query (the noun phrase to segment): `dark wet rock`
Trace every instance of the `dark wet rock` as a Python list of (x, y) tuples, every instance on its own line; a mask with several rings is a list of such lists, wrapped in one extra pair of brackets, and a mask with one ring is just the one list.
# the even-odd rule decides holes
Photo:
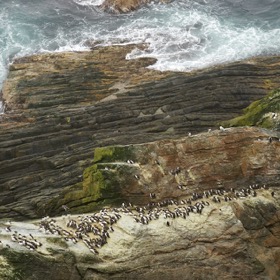
[(6, 249), (2, 249), (0, 259), (0, 276), (2, 280), (9, 279), (24, 279), (29, 280), (46, 279), (63, 280), (67, 279), (72, 280), (80, 280), (81, 276), (75, 266), (75, 256), (68, 252), (62, 250), (52, 251), (51, 255), (47, 256), (41, 255), (37, 253), (25, 251), (26, 252), (20, 252), (5, 248)]

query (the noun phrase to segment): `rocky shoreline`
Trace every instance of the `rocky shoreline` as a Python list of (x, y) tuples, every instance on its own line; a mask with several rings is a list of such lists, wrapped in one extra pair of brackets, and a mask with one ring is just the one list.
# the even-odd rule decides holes
[[(143, 46), (128, 45), (94, 48), (89, 52), (45, 54), (18, 59), (10, 67), (10, 72), (2, 90), (7, 112), (0, 116), (0, 269), (0, 279), (159, 279), (214, 279), (223, 275), (224, 279), (276, 279), (280, 272), (279, 223), (280, 142), (279, 119), (280, 57), (261, 57), (189, 73), (153, 71), (146, 67), (156, 62), (150, 58), (126, 60), (126, 54), (134, 48)], [(81, 237), (76, 236), (78, 228), (88, 224), (90, 231)], [(115, 214), (123, 216), (117, 221), (111, 222)], [(94, 222), (83, 220), (90, 215)]]

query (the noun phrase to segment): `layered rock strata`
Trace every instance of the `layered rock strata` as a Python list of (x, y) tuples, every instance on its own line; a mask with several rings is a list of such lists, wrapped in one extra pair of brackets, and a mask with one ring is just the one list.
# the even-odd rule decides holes
[[(236, 116), (252, 102), (264, 96), (271, 90), (279, 87), (280, 57), (259, 58), (190, 73), (159, 72), (145, 68), (154, 63), (154, 59), (125, 60), (126, 54), (137, 46), (95, 48), (91, 52), (50, 54), (46, 54), (22, 58), (14, 62), (3, 90), (7, 110), (0, 123), (0, 217), (34, 218), (42, 215), (58, 213), (61, 208), (59, 203), (63, 201), (70, 203), (70, 194), (78, 192), (79, 196), (71, 199), (82, 201), (83, 206), (89, 205), (88, 212), (98, 204), (107, 203), (102, 196), (92, 196), (83, 190), (87, 174), (86, 168), (91, 166), (94, 147), (129, 143), (134, 144), (186, 136), (189, 132), (196, 133), (215, 127), (223, 120), (230, 119)], [(278, 136), (267, 132), (259, 132), (266, 138)], [(48, 214), (44, 212), (45, 204), (51, 205)], [(256, 142), (258, 133), (250, 140)], [(244, 171), (248, 164), (244, 163)], [(276, 143), (270, 146), (276, 148)]]
[(82, 182), (77, 184), (71, 191), (63, 192), (57, 197), (49, 199), (49, 203), (44, 208), (47, 214), (56, 211), (61, 211), (60, 205), (67, 205), (73, 213), (85, 212), (98, 205), (98, 202), (103, 201), (107, 203), (119, 204), (123, 202), (130, 202), (142, 205), (148, 204), (151, 192), (155, 197), (154, 202), (170, 198), (182, 199), (197, 191), (204, 191), (214, 188), (222, 188), (228, 190), (232, 188), (238, 188), (251, 184), (267, 184), (274, 187), (279, 187), (280, 175), (280, 150), (279, 133), (253, 128), (231, 128), (223, 130), (217, 130), (181, 138), (176, 140), (163, 140), (145, 144), (96, 148), (92, 166), (85, 169)]

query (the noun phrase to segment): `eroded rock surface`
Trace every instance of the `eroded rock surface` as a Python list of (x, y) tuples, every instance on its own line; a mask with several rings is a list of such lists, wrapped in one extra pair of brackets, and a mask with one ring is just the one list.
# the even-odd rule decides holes
[[(106, 199), (90, 195), (83, 191), (88, 167), (92, 165), (94, 147), (119, 144), (142, 143), (163, 139), (177, 138), (217, 127), (219, 122), (235, 117), (253, 101), (262, 97), (272, 90), (280, 87), (280, 57), (265, 57), (190, 73), (159, 72), (145, 68), (156, 60), (150, 58), (125, 61), (125, 54), (137, 46), (95, 48), (92, 52), (48, 54), (40, 55), (19, 59), (11, 66), (9, 76), (3, 88), (3, 95), (8, 109), (5, 115), (1, 116), (0, 129), (0, 217), (35, 218), (47, 214), (56, 214), (62, 209), (58, 202), (82, 201), (81, 207), (86, 207), (88, 212), (98, 203), (106, 203)], [(263, 155), (262, 163), (244, 161), (239, 171), (245, 178), (255, 176), (256, 172), (251, 170), (261, 170), (279, 147), (273, 142), (267, 156)], [(250, 141), (255, 145), (261, 145), (256, 141), (260, 134), (265, 138), (278, 137), (274, 132), (257, 132)], [(208, 135), (202, 135), (201, 145), (207, 145)], [(205, 156), (210, 148), (198, 147)], [(228, 169), (223, 169), (218, 166), (225, 177), (229, 173)], [(49, 206), (48, 213), (44, 212), (46, 202)], [(212, 178), (211, 184), (218, 178)], [(252, 156), (256, 150), (251, 150)], [(206, 177), (200, 180), (202, 184)], [(195, 175), (196, 168), (192, 167)]]

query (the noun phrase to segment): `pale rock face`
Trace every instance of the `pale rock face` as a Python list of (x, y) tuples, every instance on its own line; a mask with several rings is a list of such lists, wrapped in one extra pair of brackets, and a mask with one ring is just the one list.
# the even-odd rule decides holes
[[(181, 217), (174, 218), (165, 218), (161, 214), (159, 219), (150, 221), (147, 225), (135, 222), (131, 213), (124, 213), (117, 223), (113, 225), (114, 232), (111, 232), (106, 244), (98, 250), (98, 255), (92, 254), (81, 240), (76, 245), (69, 241), (64, 241), (62, 237), (58, 235), (47, 234), (38, 230), (39, 221), (21, 222), (11, 222), (12, 230), (25, 235), (32, 233), (33, 237), (43, 243), (42, 247), (38, 248), (37, 252), (30, 252), (23, 246), (16, 244), (9, 239), (10, 233), (4, 232), (4, 222), (1, 226), (0, 238), (4, 244), (9, 244), (11, 248), (5, 248), (1, 250), (0, 276), (7, 275), (14, 275), (15, 271), (20, 271), (24, 279), (36, 279), (39, 272), (35, 266), (31, 275), (22, 258), (22, 266), (26, 268), (17, 269), (19, 265), (15, 260), (15, 256), (19, 257), (25, 255), (36, 263), (40, 258), (49, 272), (39, 279), (48, 279), (50, 274), (55, 279), (176, 279), (181, 276), (185, 279), (215, 279), (221, 277), (225, 279), (276, 279), (279, 274), (280, 236), (279, 231), (280, 213), (279, 196), (272, 198), (271, 190), (258, 190), (257, 197), (249, 197), (228, 202), (214, 203), (209, 200), (210, 205), (204, 208), (202, 214), (192, 213), (185, 219)], [(57, 225), (67, 230), (65, 219), (78, 219), (77, 215), (72, 215), (65, 217), (58, 217), (54, 218)], [(60, 274), (54, 274), (59, 269), (64, 272)], [(171, 211), (176, 206), (169, 206)], [(72, 271), (70, 267), (77, 267)], [(170, 225), (166, 226), (168, 220)], [(54, 264), (51, 260), (55, 260)]]

